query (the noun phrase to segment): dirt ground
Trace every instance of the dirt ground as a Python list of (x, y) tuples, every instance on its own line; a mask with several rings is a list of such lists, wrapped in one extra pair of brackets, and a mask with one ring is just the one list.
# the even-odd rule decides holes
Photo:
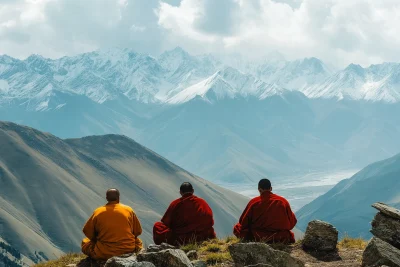
[(360, 267), (362, 258), (363, 250), (357, 249), (350, 249), (344, 248), (335, 253), (325, 254), (317, 254), (310, 251), (306, 252), (299, 247), (294, 247), (290, 254), (294, 257), (304, 262), (306, 267)]

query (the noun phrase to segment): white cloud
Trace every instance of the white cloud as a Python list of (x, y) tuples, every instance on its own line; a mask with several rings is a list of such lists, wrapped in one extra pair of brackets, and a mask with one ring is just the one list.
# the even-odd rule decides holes
[[(400, 55), (395, 52), (400, 43), (400, 32), (398, 28), (400, 17), (396, 15), (400, 10), (400, 1), (394, 0), (351, 0), (306, 0), (302, 1), (268, 0), (253, 1), (249, 0), (230, 1), (231, 5), (239, 4), (240, 8), (231, 14), (231, 20), (239, 24), (237, 29), (229, 36), (219, 35), (213, 41), (217, 49), (226, 51), (239, 52), (248, 56), (257, 57), (269, 51), (278, 50), (292, 58), (311, 56), (316, 56), (328, 61), (341, 65), (353, 62), (368, 64), (383, 61), (400, 61)], [(194, 20), (183, 19), (190, 14), (195, 14), (202, 8), (200, 4), (188, 13), (187, 6), (194, 6), (195, 0), (183, 0), (180, 6), (174, 8), (174, 12), (169, 12), (169, 4), (162, 4), (159, 9), (159, 24), (181, 39), (185, 35), (189, 39), (196, 35), (196, 40), (201, 40), (213, 34), (200, 30)], [(222, 16), (228, 16), (224, 13), (230, 11), (229, 4), (225, 3), (228, 8), (218, 10)], [(202, 20), (208, 20), (204, 16)]]
[(218, 53), (240, 53), (249, 57), (259, 57), (275, 50), (280, 51), (289, 58), (315, 56), (340, 66), (353, 62), (365, 65), (385, 61), (400, 61), (398, 50), (400, 43), (400, 15), (400, 1), (395, 0), (231, 0), (59, 0), (0, 0), (0, 54), (4, 53), (19, 57), (25, 57), (32, 53), (36, 53), (51, 57), (75, 54), (100, 48), (115, 46), (132, 48), (140, 52), (155, 54), (178, 45), (193, 53), (213, 52)]

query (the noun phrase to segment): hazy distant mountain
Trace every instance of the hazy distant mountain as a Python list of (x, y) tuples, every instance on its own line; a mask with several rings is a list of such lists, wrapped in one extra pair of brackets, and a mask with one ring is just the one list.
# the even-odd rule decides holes
[(61, 253), (78, 250), (82, 236), (81, 230), (85, 221), (95, 208), (105, 203), (104, 196), (106, 190), (111, 187), (120, 188), (123, 203), (133, 206), (143, 224), (144, 230), (142, 237), (147, 244), (151, 241), (152, 226), (155, 221), (160, 220), (170, 201), (178, 197), (179, 186), (184, 180), (193, 183), (197, 195), (205, 198), (213, 209), (216, 223), (216, 231), (222, 236), (231, 234), (232, 227), (248, 201), (245, 197), (221, 188), (187, 172), (127, 137), (116, 135), (94, 136), (77, 139), (62, 140), (52, 135), (11, 123), (0, 122), (0, 226), (2, 230), (0, 236), (23, 254), (33, 259), (41, 255), (51, 258)]
[[(268, 56), (264, 61), (252, 62), (239, 59), (225, 59), (226, 63), (220, 61), (211, 55), (192, 56), (180, 47), (162, 53), (157, 59), (128, 49), (112, 49), (87, 53), (71, 57), (65, 57), (54, 60), (44, 58), (38, 55), (33, 55), (24, 60), (15, 59), (6, 55), (0, 56), (0, 105), (6, 105), (15, 102), (25, 105), (27, 109), (41, 111), (60, 108), (65, 105), (64, 100), (53, 97), (58, 92), (85, 95), (99, 104), (124, 96), (131, 100), (147, 103), (164, 103), (177, 104), (193, 99), (188, 95), (202, 95), (211, 84), (218, 83), (215, 87), (234, 87), (223, 89), (223, 96), (230, 97), (253, 96), (265, 87), (273, 88), (268, 94), (278, 94), (284, 89), (303, 91), (309, 98), (327, 98), (395, 102), (400, 100), (399, 78), (400, 64), (390, 63), (375, 65), (365, 69), (358, 65), (353, 64), (337, 73), (317, 58), (307, 58), (288, 62), (278, 53)], [(49, 107), (49, 102), (53, 102), (53, 107)]]
[(369, 232), (371, 227), (370, 222), (376, 212), (370, 205), (376, 202), (383, 202), (395, 207), (400, 208), (400, 193), (398, 189), (400, 186), (400, 154), (391, 158), (370, 165), (349, 179), (341, 181), (338, 185), (297, 212), (299, 221), (298, 226), (301, 230), (305, 230), (307, 225), (310, 220), (317, 219), (327, 221), (335, 225), (342, 235), (346, 233), (355, 237), (362, 237), (367, 238), (371, 236)]
[[(336, 73), (315, 57), (289, 62), (276, 52), (259, 62), (245, 62), (240, 57), (218, 60), (211, 55), (193, 56), (179, 47), (161, 54), (157, 59), (128, 49), (112, 49), (52, 60), (35, 55), (21, 61), (7, 56), (0, 56), (0, 119), (17, 122), (50, 132), (64, 138), (109, 133), (124, 134), (131, 137), (188, 170), (214, 181), (255, 181), (266, 175), (277, 176), (335, 169), (360, 168), (372, 162), (392, 156), (400, 150), (399, 130), (400, 120), (400, 104), (390, 100), (395, 98), (397, 64), (388, 63), (364, 69), (354, 64)], [(381, 87), (371, 87), (369, 93), (363, 96), (344, 94), (341, 98), (341, 90), (358, 92), (358, 88), (372, 77), (385, 80)], [(329, 90), (319, 89), (329, 83)]]
[(315, 98), (325, 98), (348, 99), (374, 101), (383, 101), (393, 103), (400, 101), (400, 64), (396, 63), (386, 63), (378, 65), (373, 65), (367, 68), (364, 68), (359, 65), (351, 64), (345, 69), (333, 75), (321, 83), (319, 83), (304, 89), (303, 91), (308, 97)]

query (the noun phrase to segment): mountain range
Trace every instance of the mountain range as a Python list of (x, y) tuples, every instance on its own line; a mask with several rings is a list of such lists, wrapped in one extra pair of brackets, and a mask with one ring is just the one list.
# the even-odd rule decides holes
[(125, 136), (117, 135), (92, 136), (76, 139), (60, 139), (52, 135), (28, 127), (6, 122), (0, 122), (0, 241), (4, 240), (23, 255), (34, 261), (38, 261), (56, 257), (65, 252), (79, 251), (80, 242), (83, 237), (82, 230), (83, 225), (95, 208), (105, 204), (105, 193), (108, 188), (120, 188), (122, 202), (133, 207), (142, 224), (144, 231), (141, 237), (146, 244), (152, 243), (152, 227), (155, 221), (160, 220), (170, 202), (179, 197), (179, 187), (182, 182), (187, 181), (191, 182), (195, 189), (195, 194), (206, 199), (214, 212), (215, 228), (219, 236), (231, 235), (233, 225), (238, 219), (248, 200), (243, 196), (217, 186), (188, 172)]
[(56, 60), (44, 58), (39, 55), (33, 55), (24, 60), (19, 60), (6, 55), (0, 56), (0, 99), (2, 104), (30, 99), (25, 105), (28, 109), (43, 110), (54, 108), (61, 108), (64, 103), (50, 107), (48, 103), (54, 92), (65, 92), (86, 96), (98, 103), (118, 98), (121, 94), (130, 99), (145, 103), (162, 103), (177, 104), (189, 101), (196, 96), (205, 98), (209, 90), (219, 98), (231, 98), (241, 96), (253, 96), (262, 99), (270, 95), (282, 94), (284, 90), (297, 90), (312, 98), (327, 98), (395, 102), (400, 102), (400, 63), (385, 63), (364, 68), (359, 65), (352, 64), (343, 70), (335, 71), (317, 58), (307, 58), (299, 60), (287, 61), (282, 56), (255, 63), (243, 61), (237, 62), (224, 62), (211, 55), (192, 56), (178, 46), (156, 58), (127, 49), (112, 49), (92, 52), (70, 57), (64, 57)]
[(342, 181), (325, 194), (316, 199), (304, 207), (296, 213), (299, 221), (298, 226), (301, 230), (305, 230), (309, 221), (315, 219), (323, 220), (331, 223), (336, 226), (342, 236), (347, 234), (353, 237), (361, 237), (367, 239), (371, 237), (369, 231), (371, 227), (370, 222), (376, 212), (371, 206), (374, 202), (382, 202), (394, 207), (400, 208), (400, 193), (398, 189), (400, 186), (400, 154), (388, 159), (371, 164), (350, 178)]
[(316, 58), (310, 58), (288, 61), (278, 54), (260, 62), (247, 62), (239, 58), (221, 59), (211, 55), (192, 56), (179, 47), (155, 57), (137, 53), (129, 49), (112, 49), (56, 59), (47, 59), (35, 54), (22, 61), (5, 55), (0, 56), (0, 119), (28, 125), (64, 138), (79, 137), (97, 134), (125, 134), (188, 170), (212, 181), (225, 182), (254, 182), (263, 176), (282, 177), (323, 170), (359, 169), (368, 164), (394, 155), (400, 151), (400, 142), (397, 137), (400, 132), (400, 104), (398, 100), (398, 71), (400, 64), (389, 63), (363, 68), (357, 65), (351, 65), (342, 70), (337, 71)]

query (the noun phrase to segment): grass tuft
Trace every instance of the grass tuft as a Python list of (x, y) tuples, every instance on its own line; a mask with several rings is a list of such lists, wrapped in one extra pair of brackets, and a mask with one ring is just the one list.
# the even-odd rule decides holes
[(189, 243), (187, 244), (186, 244), (180, 247), (180, 249), (187, 253), (188, 252), (194, 250), (198, 251), (200, 247), (200, 244), (196, 243)]
[(76, 264), (87, 257), (86, 255), (74, 253), (70, 253), (72, 254), (67, 254), (56, 260), (37, 264), (38, 265), (34, 265), (34, 267), (64, 267), (69, 264)]
[(358, 249), (363, 250), (365, 249), (367, 245), (367, 241), (361, 238), (352, 238), (346, 235), (339, 243), (338, 241), (338, 248), (341, 249)]
[(210, 253), (206, 255), (205, 260), (209, 265), (215, 265), (221, 263), (227, 262), (232, 260), (230, 255), (229, 252), (223, 252), (217, 253), (213, 252), (215, 253)]

